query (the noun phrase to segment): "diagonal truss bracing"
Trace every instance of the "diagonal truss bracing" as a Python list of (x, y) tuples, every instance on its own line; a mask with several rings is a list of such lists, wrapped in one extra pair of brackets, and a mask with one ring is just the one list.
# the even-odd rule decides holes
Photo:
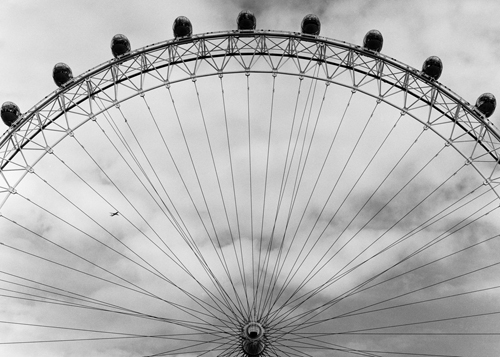
[[(52, 93), (25, 113), (13, 126), (0, 137), (0, 208), (24, 176), (33, 170), (33, 166), (59, 142), (83, 124), (94, 119), (98, 113), (133, 97), (156, 88), (204, 76), (254, 72), (312, 77), (363, 92), (399, 109), (442, 137), (446, 145), (454, 146), (469, 164), (477, 166), (486, 183), (500, 183), (500, 134), (493, 124), (471, 105), (439, 82), (430, 80), (417, 70), (386, 56), (341, 41), (289, 32), (265, 31), (246, 32), (231, 31), (211, 33), (162, 42), (136, 50), (122, 57), (108, 61), (84, 73)], [(97, 96), (105, 108), (92, 104)], [(22, 150), (29, 150), (31, 155), (24, 155)], [(320, 70), (314, 71), (319, 64)]]

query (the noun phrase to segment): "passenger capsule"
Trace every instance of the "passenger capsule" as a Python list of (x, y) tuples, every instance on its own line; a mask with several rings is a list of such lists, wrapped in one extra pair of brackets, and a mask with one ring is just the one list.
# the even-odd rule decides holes
[(238, 30), (255, 30), (256, 26), (256, 18), (252, 12), (246, 10), (242, 10), (239, 14), (237, 18), (237, 24)]
[(301, 28), (302, 33), (310, 35), (318, 35), (320, 34), (321, 24), (319, 19), (316, 15), (310, 14), (304, 17), (302, 21)]
[(379, 52), (382, 50), (383, 44), (383, 37), (380, 31), (374, 29), (367, 32), (364, 38), (363, 43), (363, 47), (369, 50), (376, 51), (374, 52)]
[(496, 106), (496, 99), (494, 95), (490, 93), (485, 93), (481, 95), (480, 95), (477, 100), (475, 105), (478, 110), (487, 118), (491, 116), (495, 110)]
[(422, 72), (426, 75), (435, 80), (437, 80), (441, 75), (443, 69), (443, 65), (442, 62), (439, 57), (435, 56), (430, 56), (432, 57), (427, 58), (424, 63), (422, 67)]
[(128, 53), (131, 51), (131, 47), (130, 42), (126, 36), (121, 34), (116, 34), (118, 35), (113, 36), (111, 43), (111, 50), (114, 57), (116, 58), (123, 55)]
[(8, 127), (12, 126), (15, 121), (21, 116), (21, 113), (19, 108), (15, 103), (8, 101), (4, 103), (3, 102), (0, 113), (3, 121)]
[(64, 63), (58, 63), (54, 66), (53, 73), (53, 79), (56, 85), (60, 87), (67, 83), (69, 81), (73, 78), (72, 72), (70, 67)]
[(192, 25), (190, 21), (187, 17), (181, 16), (180, 16), (175, 19), (173, 26), (174, 37), (182, 37), (191, 36), (192, 34)]

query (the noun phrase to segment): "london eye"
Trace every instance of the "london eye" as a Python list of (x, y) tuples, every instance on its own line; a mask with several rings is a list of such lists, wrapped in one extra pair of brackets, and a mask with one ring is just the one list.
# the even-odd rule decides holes
[(137, 49), (124, 33), (110, 38), (110, 59), (80, 74), (73, 73), (70, 63), (57, 62), (51, 71), (56, 90), (30, 108), (20, 108), (12, 97), (3, 103), (1, 115), (6, 129), (0, 140), (0, 350), (14, 356), (48, 355), (82, 356), (495, 356), (500, 332), (500, 187), (500, 132), (495, 125), (495, 95), (485, 91), (469, 102), (439, 81), (447, 65), (432, 53), (413, 67), (384, 54), (384, 34), (372, 28), (355, 44), (321, 36), (328, 24), (313, 14), (304, 16), (293, 31), (260, 30), (258, 19), (251, 11), (239, 12), (233, 29), (197, 34), (189, 18), (180, 15), (173, 23), (171, 39)]

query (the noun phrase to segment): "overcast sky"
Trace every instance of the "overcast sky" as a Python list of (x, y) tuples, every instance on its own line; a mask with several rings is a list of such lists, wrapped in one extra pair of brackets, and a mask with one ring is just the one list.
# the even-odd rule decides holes
[[(498, 70), (500, 22), (500, 2), (493, 0), (324, 1), (284, 0), (273, 1), (253, 0), (228, 1), (92, 0), (2, 0), (0, 6), (0, 102), (14, 101), (23, 113), (57, 88), (51, 77), (52, 67), (59, 62), (68, 63), (76, 76), (95, 66), (111, 59), (110, 40), (117, 33), (126, 34), (134, 49), (173, 38), (172, 23), (177, 16), (184, 15), (191, 20), (195, 34), (236, 28), (236, 15), (246, 8), (257, 16), (257, 28), (299, 32), (301, 19), (308, 13), (318, 14), (322, 23), (321, 36), (360, 45), (367, 30), (378, 29), (384, 36), (383, 54), (419, 69), (426, 58), (432, 55), (439, 56), (445, 65), (440, 82), (471, 103), (485, 91), (500, 95), (500, 74)], [(454, 299), (422, 309), (405, 308), (403, 314), (379, 314), (374, 317), (343, 319), (345, 325), (327, 324), (328, 328), (345, 331), (441, 318), (455, 318), (460, 315), (499, 311), (498, 275), (489, 270), (480, 277), (411, 295), (408, 300), (401, 299), (372, 309), (468, 292), (475, 289), (490, 289), (486, 295), (464, 297), (458, 304)], [(0, 304), (0, 320), (35, 323), (127, 333), (161, 334), (186, 331), (156, 323), (113, 316), (108, 320), (95, 311), (85, 314), (85, 310), (68, 309), (75, 316), (64, 316), (64, 309), (35, 303), (37, 312), (32, 312), (30, 303), (4, 298)], [(24, 276), (44, 276), (45, 282), (149, 314), (192, 321), (188, 315), (137, 294), (68, 272), (64, 280), (53, 270), (24, 261), (19, 265), (15, 254), (5, 249), (0, 252), (0, 268), (16, 266)], [(500, 345), (494, 338), (420, 337), (365, 337), (360, 338), (340, 337), (334, 341), (345, 348), (373, 351), (365, 356), (387, 356), (378, 350), (439, 355), (495, 357)], [(323, 316), (329, 317), (367, 305), (379, 296), (381, 300), (436, 281), (468, 273), (486, 264), (499, 262), (493, 250), (499, 246), (496, 242), (471, 253), (403, 278), (345, 304), (337, 311), (328, 310)], [(36, 216), (25, 218), (37, 233), (67, 245), (69, 249), (96, 259), (97, 264), (119, 273), (121, 277), (160, 295), (160, 279), (134, 267), (131, 263), (84, 241), (78, 234), (53, 221), (44, 221), (48, 214), (37, 209)], [(411, 192), (404, 193), (390, 210), (384, 212), (379, 222), (360, 234), (360, 243), (348, 248), (324, 270), (315, 276), (311, 284), (321, 284), (331, 278), (330, 272), (339, 270), (377, 235), (383, 231), (381, 225), (409, 207), (431, 185), (458, 170), (463, 160), (452, 155), (448, 158), (438, 158)], [(140, 340), (136, 343), (100, 342), (88, 344), (47, 343), (39, 345), (0, 345), (0, 356), (67, 356), (118, 357), (141, 356), (162, 350), (162, 340)], [(162, 255), (135, 241), (140, 234), (117, 219), (109, 220), (109, 205), (94, 207), (86, 200), (85, 187), (79, 186), (73, 199), (139, 254), (147, 257), (152, 267), (160, 266), (178, 279), (184, 276), (182, 270), (172, 261), (165, 263)], [(460, 233), (458, 243), (446, 243), (407, 266), (403, 264), (396, 272), (416, 267), (494, 235), (498, 227), (498, 211), (481, 223)], [(341, 282), (297, 308), (299, 312), (315, 307), (368, 278), (372, 272), (399, 261), (406, 254), (419, 246), (418, 239), (373, 265), (367, 264), (350, 280)], [(436, 206), (445, 205), (483, 182), (467, 172), (458, 175), (435, 197), (425, 203), (416, 214), (421, 219)], [(9, 337), (9, 341), (106, 336), (65, 331), (60, 335), (19, 325), (0, 324), (0, 332)], [(73, 158), (70, 164), (91, 181), (120, 207), (126, 207), (104, 177), (89, 160)], [(483, 320), (462, 320), (448, 327), (444, 322), (439, 328), (446, 332), (478, 331), (500, 333), (500, 315), (489, 315)], [(420, 154), (406, 160), (408, 172), (396, 172), (396, 179), (406, 180), (418, 165), (439, 150), (442, 144), (431, 140), (416, 143)], [(49, 177), (63, 189), (72, 190), (68, 171), (61, 162), (49, 157), (42, 175)], [(140, 188), (127, 184), (129, 177), (120, 173), (126, 166), (113, 163), (112, 156), (103, 165), (134, 200), (142, 195)], [(370, 203), (348, 231), (355, 232), (364, 218), (377, 210), (392, 191), (390, 187)], [(68, 256), (58, 256), (55, 250), (40, 248), (42, 254), (96, 274), (98, 270)], [(243, 237), (237, 243), (226, 241), (221, 251), (230, 256), (238, 249), (250, 249), (249, 237)], [(182, 262), (191, 262), (193, 255), (180, 241), (168, 242)], [(358, 191), (339, 217), (342, 224), (350, 219), (356, 205), (365, 197)], [(51, 194), (26, 185), (26, 194), (45, 199), (48, 208), (55, 208), (59, 201), (51, 202)], [(422, 130), (421, 126), (408, 126), (403, 138), (396, 138), (394, 142), (410, 144)], [(144, 212), (153, 227), (163, 227), (152, 206), (144, 203)], [(208, 301), (204, 291), (188, 278), (184, 288), (204, 301)], [(86, 134), (97, 158), (103, 147), (91, 137), (96, 133), (82, 128), (81, 138)], [(299, 247), (311, 244), (301, 235), (290, 249), (290, 256), (300, 256)], [(3, 220), (10, 237), (0, 235), (0, 242), (6, 242), (15, 235), (28, 237)], [(205, 246), (200, 234), (199, 242), (208, 262), (217, 265), (216, 254)], [(306, 263), (288, 289), (296, 288), (301, 276), (313, 269), (313, 260)], [(31, 237), (18, 243), (27, 250), (44, 246)], [(167, 298), (174, 303), (183, 303), (186, 297), (174, 289)], [(319, 257), (329, 246), (329, 241), (320, 241), (312, 254)], [(198, 264), (193, 273), (202, 284), (210, 285)], [(147, 141), (148, 128), (137, 129), (137, 136)], [(313, 207), (306, 219), (311, 223), (320, 207)], [(418, 333), (441, 332), (426, 324)], [(173, 234), (174, 228), (158, 228), (161, 236)], [(370, 119), (369, 109), (360, 108), (359, 113), (366, 121)], [(229, 271), (238, 271), (237, 263), (228, 258)], [(178, 354), (185, 357), (200, 355), (191, 349)], [(351, 183), (360, 171), (356, 169), (346, 174)], [(360, 184), (362, 190), (373, 189), (374, 181)], [(490, 119), (498, 128), (500, 115), (497, 111)], [(94, 231), (90, 221), (82, 224), (91, 235)], [(198, 308), (194, 299), (184, 303), (189, 308)], [(397, 239), (399, 232), (391, 232), (384, 239)], [(269, 261), (280, 260), (274, 249), (269, 257)], [(315, 356), (331, 356), (318, 350), (309, 352)], [(81, 152), (80, 148), (68, 144), (69, 152)], [(447, 224), (465, 215), (467, 211), (453, 216)], [(401, 232), (411, 231), (413, 221), (402, 228)], [(307, 331), (321, 334), (324, 325)], [(277, 101), (276, 107), (286, 109), (288, 103)], [(388, 157), (378, 163), (380, 167), (391, 163)], [(211, 90), (208, 83), (203, 94), (210, 98)], [(146, 231), (153, 229), (142, 222), (137, 225)], [(208, 173), (209, 159), (200, 163)], [(339, 168), (333, 165), (326, 169), (335, 174)], [(371, 143), (383, 138), (374, 132)], [(187, 112), (192, 102), (178, 108)], [(123, 208), (122, 216), (136, 213)], [(213, 272), (225, 275), (219, 265)], [(390, 120), (397, 120), (398, 112), (394, 111)], [(292, 266), (284, 265), (284, 270), (294, 271)], [(244, 176), (246, 168), (241, 165), (240, 175)], [(65, 237), (71, 235), (74, 239), (69, 244)], [(373, 153), (373, 148), (367, 147), (365, 154)], [(399, 333), (417, 330), (401, 328)], [(231, 283), (221, 277), (222, 285)], [(387, 130), (396, 122), (388, 121)], [(284, 289), (284, 299), (291, 290)], [(369, 173), (377, 178), (378, 170)], [(22, 218), (22, 207), (16, 211)], [(124, 247), (114, 245), (121, 253)], [(198, 224), (192, 231), (202, 230)], [(151, 140), (152, 147), (160, 142)], [(354, 356), (346, 352), (341, 357)], [(194, 153), (200, 157), (207, 153)], [(353, 140), (346, 136), (346, 143)]]

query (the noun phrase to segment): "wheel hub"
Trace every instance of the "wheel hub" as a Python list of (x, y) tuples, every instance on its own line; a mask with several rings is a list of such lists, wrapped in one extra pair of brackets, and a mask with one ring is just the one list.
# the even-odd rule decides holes
[(257, 322), (251, 322), (243, 327), (242, 336), (242, 346), (244, 353), (248, 356), (261, 356), (264, 351), (266, 347), (265, 340), (265, 330), (261, 324)]

